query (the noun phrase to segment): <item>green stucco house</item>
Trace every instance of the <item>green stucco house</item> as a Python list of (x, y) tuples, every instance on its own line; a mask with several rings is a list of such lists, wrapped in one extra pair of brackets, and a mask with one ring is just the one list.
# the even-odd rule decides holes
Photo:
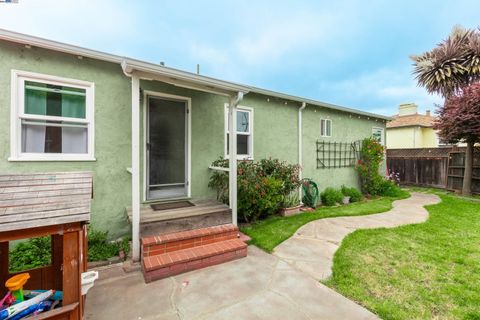
[[(138, 258), (140, 225), (146, 203), (180, 199), (215, 199), (215, 193), (207, 187), (213, 161), (221, 156), (229, 158), (232, 220), (236, 223), (236, 161), (245, 159), (254, 160), (270, 157), (301, 164), (303, 177), (312, 178), (320, 187), (348, 185), (358, 187), (357, 175), (352, 165), (352, 150), (344, 146), (373, 135), (385, 143), (384, 130), (388, 117), (267, 90), (220, 80), (163, 66), (0, 29), (0, 157), (0, 173), (88, 171), (94, 172), (94, 194), (92, 208), (92, 224), (98, 229), (109, 230), (111, 236), (125, 235), (132, 229), (133, 256)], [(130, 212), (131, 222), (127, 219), (126, 212)], [(336, 162), (327, 164), (329, 159)]]

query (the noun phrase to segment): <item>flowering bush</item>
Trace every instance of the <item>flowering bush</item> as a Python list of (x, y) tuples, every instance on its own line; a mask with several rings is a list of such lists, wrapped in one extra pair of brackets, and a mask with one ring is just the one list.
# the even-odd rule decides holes
[(364, 194), (376, 195), (380, 194), (380, 186), (383, 180), (384, 180), (379, 173), (380, 165), (383, 160), (384, 152), (384, 148), (375, 138), (367, 138), (363, 140), (360, 152), (360, 158), (357, 163), (356, 168), (359, 174), (361, 183), (361, 189)]
[[(238, 162), (237, 180), (238, 194), (238, 215), (240, 220), (247, 222), (251, 222), (268, 216), (277, 212), (281, 207), (284, 198), (299, 187), (300, 183), (299, 178), (299, 166), (287, 164), (276, 159), (263, 159), (258, 162), (250, 161), (242, 161)], [(208, 185), (217, 191), (217, 199), (228, 204), (228, 173), (215, 171), (212, 175)], [(228, 167), (228, 160), (220, 159), (212, 163), (213, 166)]]
[(364, 194), (388, 196), (391, 197), (401, 196), (402, 192), (398, 185), (400, 181), (398, 173), (391, 172), (386, 178), (382, 177), (379, 173), (380, 165), (383, 160), (384, 152), (384, 148), (375, 138), (368, 138), (363, 140), (362, 147), (360, 153), (361, 157), (356, 167), (360, 177), (362, 191)]
[(392, 181), (394, 184), (399, 185), (400, 185), (400, 173), (392, 171), (389, 171), (389, 173), (386, 177), (386, 179)]

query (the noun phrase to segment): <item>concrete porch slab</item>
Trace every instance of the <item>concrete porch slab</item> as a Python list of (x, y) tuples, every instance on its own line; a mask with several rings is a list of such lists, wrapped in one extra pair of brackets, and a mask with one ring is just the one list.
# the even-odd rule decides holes
[[(249, 256), (242, 259), (145, 284), (140, 272), (124, 273), (120, 270), (108, 271), (112, 277), (103, 276), (88, 293), (86, 300), (86, 319), (118, 320), (183, 319), (342, 319), (377, 319), (375, 315), (358, 305), (321, 284), (316, 280), (276, 257), (268, 254), (253, 246), (249, 246)], [(111, 268), (121, 268), (120, 265)]]

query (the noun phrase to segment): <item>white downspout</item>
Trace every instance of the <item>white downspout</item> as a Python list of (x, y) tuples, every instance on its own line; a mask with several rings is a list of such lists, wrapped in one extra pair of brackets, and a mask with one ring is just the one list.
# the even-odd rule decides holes
[[(303, 137), (302, 122), (302, 112), (306, 107), (306, 103), (302, 101), (302, 105), (299, 107), (298, 112), (298, 165), (300, 166), (299, 173), (299, 179), (302, 180), (303, 178), (303, 142), (302, 135)], [(301, 186), (299, 189), (299, 197), (301, 203), (302, 201), (303, 192)]]
[(229, 131), (229, 200), (230, 198), (229, 204), (232, 211), (232, 223), (237, 226), (237, 133), (237, 108), (238, 104), (243, 98), (243, 92), (238, 92), (236, 96), (230, 96), (229, 107), (228, 125)]
[(139, 77), (132, 75), (131, 81), (132, 89), (132, 146), (132, 222), (132, 261), (139, 261), (140, 257), (140, 178), (140, 92)]
[(140, 82), (139, 77), (126, 70), (126, 63), (124, 60), (121, 65), (124, 73), (127, 77), (131, 77), (131, 124), (131, 165), (132, 187), (131, 193), (132, 199), (132, 261), (140, 261)]

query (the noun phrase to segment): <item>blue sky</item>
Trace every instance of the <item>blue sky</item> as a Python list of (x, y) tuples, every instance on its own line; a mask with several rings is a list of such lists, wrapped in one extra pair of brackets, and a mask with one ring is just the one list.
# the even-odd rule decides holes
[(455, 23), (471, 28), (479, 26), (480, 0), (434, 1), (278, 1), (133, 1), (111, 0), (88, 1), (72, 0), (19, 0), (19, 4), (0, 4), (0, 27), (90, 48), (158, 63), (163, 60), (168, 66), (194, 72), (199, 62), (201, 74), (387, 115), (395, 114), (399, 103), (416, 102), (421, 111), (434, 108), (434, 104), (443, 102), (439, 97), (428, 95), (422, 88), (418, 88), (411, 74), (412, 66), (408, 57), (430, 49), (448, 34)]

